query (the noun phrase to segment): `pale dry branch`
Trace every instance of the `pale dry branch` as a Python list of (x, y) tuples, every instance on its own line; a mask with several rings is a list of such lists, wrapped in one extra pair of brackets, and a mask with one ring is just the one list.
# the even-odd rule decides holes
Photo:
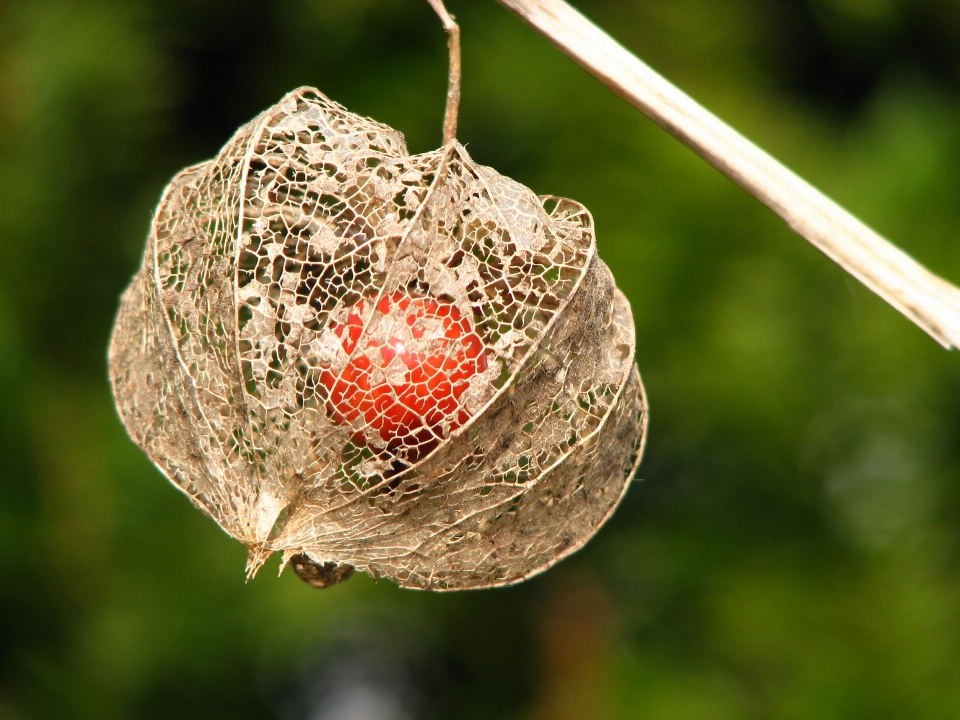
[(440, 18), (445, 30), (448, 34), (449, 62), (449, 71), (448, 90), (444, 123), (444, 145), (456, 138), (461, 90), (461, 56), (460, 29), (454, 18), (447, 10), (442, 0), (427, 0)]
[(563, 0), (498, 0), (598, 78), (782, 217), (795, 230), (947, 348), (960, 345), (960, 290), (928, 270), (675, 87)]

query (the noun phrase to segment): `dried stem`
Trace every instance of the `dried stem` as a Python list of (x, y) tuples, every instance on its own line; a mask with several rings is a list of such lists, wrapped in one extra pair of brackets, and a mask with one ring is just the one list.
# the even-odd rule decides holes
[(672, 85), (563, 0), (498, 0), (614, 90), (781, 216), (791, 227), (947, 348), (960, 346), (960, 290), (928, 270)]
[(442, 0), (427, 0), (440, 18), (448, 35), (449, 59), (449, 71), (448, 90), (444, 123), (444, 145), (456, 138), (461, 90), (461, 58), (460, 29), (453, 16), (447, 11)]

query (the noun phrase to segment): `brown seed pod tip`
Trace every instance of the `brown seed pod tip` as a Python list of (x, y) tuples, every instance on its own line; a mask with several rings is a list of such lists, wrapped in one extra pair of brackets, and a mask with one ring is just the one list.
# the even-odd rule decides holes
[(305, 582), (316, 588), (325, 589), (345, 581), (353, 575), (355, 568), (351, 565), (344, 563), (327, 562), (322, 564), (315, 563), (305, 554), (294, 555), (290, 560), (290, 564), (298, 576)]

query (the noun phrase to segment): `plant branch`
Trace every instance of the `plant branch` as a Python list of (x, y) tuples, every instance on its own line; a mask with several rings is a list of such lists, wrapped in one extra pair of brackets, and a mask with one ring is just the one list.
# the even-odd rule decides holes
[(449, 69), (448, 90), (444, 123), (444, 145), (456, 138), (461, 90), (461, 58), (460, 29), (452, 15), (447, 11), (442, 0), (427, 0), (440, 18), (448, 35), (449, 61)]
[(960, 346), (960, 290), (928, 270), (668, 82), (563, 0), (498, 0), (598, 78), (782, 217), (788, 225), (947, 348)]

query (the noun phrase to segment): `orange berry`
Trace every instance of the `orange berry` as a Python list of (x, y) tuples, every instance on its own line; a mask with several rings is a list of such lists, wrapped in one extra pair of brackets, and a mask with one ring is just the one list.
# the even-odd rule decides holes
[(370, 314), (367, 299), (350, 308), (343, 320), (331, 320), (328, 327), (337, 337), (349, 360), (339, 374), (329, 369), (322, 371), (320, 381), (326, 393), (328, 411), (335, 421), (356, 426), (359, 421), (378, 434), (392, 454), (414, 462), (421, 458), (442, 440), (469, 420), (471, 414), (460, 402), (473, 377), (487, 370), (487, 360), (483, 342), (466, 316), (451, 302), (428, 297), (413, 297), (402, 291), (382, 295)]

